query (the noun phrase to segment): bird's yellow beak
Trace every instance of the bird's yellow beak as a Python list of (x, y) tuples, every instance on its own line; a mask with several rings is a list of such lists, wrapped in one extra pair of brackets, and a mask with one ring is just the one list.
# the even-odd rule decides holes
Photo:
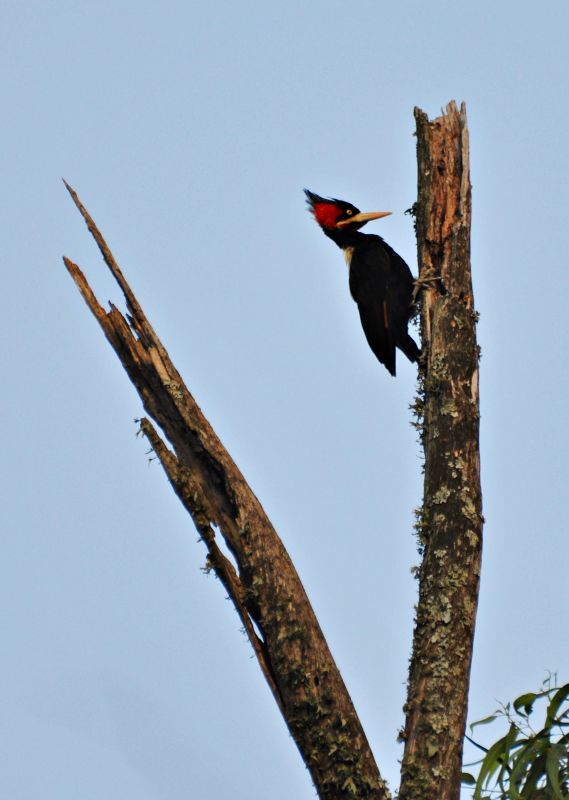
[(381, 218), (392, 214), (392, 212), (384, 211), (380, 211), (376, 212), (361, 212), (347, 219), (337, 222), (337, 227), (342, 227), (350, 225), (354, 223), (365, 223), (372, 220)]

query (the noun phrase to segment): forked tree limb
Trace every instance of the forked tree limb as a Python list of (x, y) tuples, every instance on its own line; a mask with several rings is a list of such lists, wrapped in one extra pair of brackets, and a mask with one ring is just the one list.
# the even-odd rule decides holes
[[(419, 600), (410, 669), (400, 795), (401, 800), (458, 800), (464, 730), (479, 580), (482, 536), (479, 448), (478, 353), (470, 268), (470, 194), (468, 137), (465, 110), (451, 103), (443, 116), (431, 122), (416, 108), (419, 191), (416, 216), (420, 271), (419, 291), (423, 348), (420, 367), (421, 394), (417, 406), (425, 454), (424, 500), (417, 526), (424, 554), (419, 575)], [(265, 677), (309, 771), (321, 800), (388, 800), (390, 795), (381, 777), (348, 694), (293, 565), (263, 509), (194, 400), (147, 319), (104, 240), (73, 189), (67, 187), (126, 299), (127, 319), (112, 304), (109, 311), (102, 309), (79, 267), (65, 257), (65, 264), (138, 392), (147, 413), (162, 430), (170, 448), (147, 417), (141, 420), (141, 428), (184, 506), (189, 511), (208, 551), (208, 562), (232, 599)]]
[(430, 122), (422, 110), (415, 109), (418, 162), (418, 202), (415, 209), (420, 272), (422, 355), (420, 369), (421, 394), (416, 408), (421, 421), (425, 458), (424, 499), (417, 526), (423, 557), (419, 573), (419, 594), (406, 707), (405, 749), (399, 798), (405, 800), (458, 800), (470, 672), (482, 550), (482, 528), (479, 443), (478, 350), (470, 262), (471, 188), (470, 184), (468, 134), (465, 107), (450, 103), (442, 116)]
[[(73, 189), (65, 184), (98, 245), (106, 263), (125, 296), (128, 313), (126, 319), (112, 303), (108, 312), (100, 305), (78, 265), (64, 257), (65, 265), (137, 390), (145, 410), (163, 432), (169, 448), (148, 418), (141, 419), (141, 426), (180, 500), (191, 515), (208, 551), (208, 564), (221, 580), (238, 613), (264, 675), (308, 769), (321, 800), (357, 799), (362, 800), (387, 800), (390, 795), (380, 775), (355, 710), (291, 560), (262, 507), (196, 403), (143, 312), (104, 239)], [(219, 536), (237, 565), (222, 551)]]

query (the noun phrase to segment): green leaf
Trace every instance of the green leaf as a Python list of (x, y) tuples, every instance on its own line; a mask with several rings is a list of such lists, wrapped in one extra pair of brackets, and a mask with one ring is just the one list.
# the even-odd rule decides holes
[(558, 743), (551, 746), (547, 754), (546, 763), (546, 767), (547, 775), (555, 800), (566, 800), (566, 796), (563, 795), (559, 780), (560, 764), (562, 759), (567, 756), (567, 752), (566, 748)]
[[(488, 748), (476, 742), (476, 741), (466, 734), (465, 735), (465, 739), (478, 749), (486, 753), (488, 752)], [(478, 763), (480, 762), (475, 762)]]
[[(562, 703), (568, 700), (569, 696), (569, 682), (556, 691), (548, 707), (545, 727), (553, 725), (556, 721), (558, 711)], [(560, 716), (566, 716), (564, 714)]]
[(514, 710), (518, 713), (523, 713), (519, 710), (523, 708), (526, 717), (532, 712), (533, 708), (533, 704), (538, 696), (537, 693), (531, 692), (521, 695), (513, 701)]
[(483, 760), (481, 765), (477, 780), (476, 789), (474, 795), (475, 800), (481, 797), (482, 788), (488, 785), (493, 774), (498, 771), (501, 772), (502, 769), (504, 749), (507, 736), (504, 736), (491, 746)]
[(475, 785), (476, 783), (476, 779), (471, 773), (463, 772), (461, 774), (461, 783), (467, 785)]
[(507, 734), (504, 738), (504, 750), (502, 762), (505, 767), (511, 761), (511, 751), (524, 745), (525, 739), (518, 739), (520, 732), (519, 728), (512, 722)]
[(521, 795), (525, 800), (535, 800), (538, 796), (538, 783), (542, 782), (545, 774), (545, 755), (543, 754), (530, 764), (525, 780), (525, 781)]
[[(525, 741), (522, 750), (517, 753), (514, 759), (510, 776), (510, 783), (516, 786), (521, 785), (527, 775), (526, 773), (530, 770), (532, 763), (537, 762), (541, 754), (547, 747), (548, 742), (545, 740), (538, 740), (532, 738)], [(543, 765), (541, 769), (543, 774)]]
[(496, 719), (501, 716), (503, 716), (502, 713), (498, 711), (487, 717), (480, 720), (474, 722), (470, 724), (469, 729), (470, 727), (471, 733), (475, 727), (493, 722)]

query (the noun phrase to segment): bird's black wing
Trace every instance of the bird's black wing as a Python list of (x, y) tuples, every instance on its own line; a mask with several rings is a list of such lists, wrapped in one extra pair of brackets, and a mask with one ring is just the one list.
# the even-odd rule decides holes
[(411, 313), (411, 302), (413, 286), (413, 278), (408, 266), (400, 256), (379, 237), (373, 236), (365, 236), (365, 241), (354, 248), (350, 265), (350, 293), (357, 304), (363, 329), (367, 340), (374, 354), (393, 376), (396, 374), (396, 346), (401, 347), (411, 360), (416, 360), (416, 355), (407, 353), (407, 340), (414, 343), (407, 333), (407, 326)]

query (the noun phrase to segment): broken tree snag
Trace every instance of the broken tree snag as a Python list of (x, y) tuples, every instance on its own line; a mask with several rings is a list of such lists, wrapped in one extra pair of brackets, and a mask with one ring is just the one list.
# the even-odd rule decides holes
[[(133, 383), (149, 416), (157, 423), (171, 447), (167, 445), (148, 418), (141, 419), (141, 431), (149, 441), (179, 499), (190, 514), (208, 551), (208, 565), (220, 579), (237, 611), (265, 677), (312, 778), (321, 800), (349, 799), (387, 800), (390, 796), (378, 770), (366, 738), (347, 691), (292, 562), (261, 505), (194, 400), (142, 310), (97, 227), (71, 187), (66, 186), (100, 248), (103, 258), (124, 294), (128, 312), (126, 319), (113, 304), (108, 312), (101, 307), (80, 268), (65, 257), (65, 265)], [(236, 567), (220, 546), (220, 536), (235, 561)]]
[(419, 592), (406, 709), (405, 743), (400, 800), (459, 800), (460, 778), (481, 559), (482, 529), (479, 445), (478, 349), (470, 263), (471, 194), (466, 110), (451, 102), (442, 116), (430, 122), (422, 110), (415, 109), (418, 163), (418, 197), (416, 221), (420, 274), (419, 287), (423, 349), (419, 373), (420, 389), (418, 404), (425, 460), (424, 499), (416, 522), (423, 559), (419, 571)]

